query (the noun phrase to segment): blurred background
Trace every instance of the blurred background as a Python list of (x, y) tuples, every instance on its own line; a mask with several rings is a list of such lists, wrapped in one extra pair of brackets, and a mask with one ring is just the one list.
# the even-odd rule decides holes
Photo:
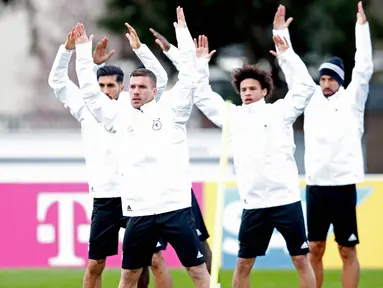
[[(0, 268), (61, 267), (84, 267), (86, 260), (86, 247), (89, 230), (90, 213), (79, 124), (56, 99), (48, 84), (48, 75), (59, 45), (64, 43), (67, 33), (78, 22), (84, 23), (89, 35), (94, 33), (96, 42), (105, 36), (109, 36), (109, 48), (118, 50), (109, 63), (121, 66), (127, 74), (140, 64), (125, 37), (126, 29), (124, 22), (130, 23), (137, 31), (141, 41), (150, 47), (168, 72), (170, 88), (175, 83), (176, 71), (155, 43), (149, 28), (155, 29), (176, 44), (173, 23), (176, 19), (175, 7), (181, 5), (184, 9), (189, 29), (194, 37), (203, 34), (208, 36), (210, 48), (218, 50), (210, 64), (211, 85), (217, 93), (239, 105), (240, 101), (231, 84), (231, 71), (245, 63), (258, 63), (264, 68), (272, 72), (276, 88), (270, 102), (283, 98), (287, 90), (280, 68), (269, 50), (274, 48), (271, 37), (274, 14), (279, 4), (285, 4), (288, 17), (293, 17), (290, 32), (294, 49), (306, 64), (313, 78), (318, 81), (318, 66), (330, 56), (338, 56), (344, 59), (347, 85), (354, 65), (356, 8), (356, 0), (279, 0), (196, 0), (192, 1), (158, 0), (0, 0), (0, 53), (2, 57), (0, 105), (0, 194), (7, 199), (0, 204), (1, 225), (10, 229), (23, 225), (28, 236), (27, 246), (21, 240), (22, 234), (15, 232), (6, 238), (2, 238)], [(372, 34), (374, 69), (365, 116), (365, 132), (363, 143), (367, 181), (358, 187), (360, 221), (362, 225), (361, 264), (363, 268), (383, 269), (383, 248), (374, 240), (383, 238), (383, 228), (377, 221), (383, 217), (377, 203), (383, 203), (383, 38), (383, 0), (369, 0), (363, 2)], [(189, 123), (189, 141), (194, 188), (211, 231), (214, 223), (214, 204), (219, 157), (220, 131), (195, 107)], [(239, 199), (235, 186), (232, 166), (230, 165), (224, 212), (223, 269), (234, 269), (237, 245), (236, 236), (240, 216)], [(275, 231), (270, 248), (270, 257), (256, 265), (265, 269), (292, 268), (280, 235)], [(296, 158), (300, 174), (304, 176), (303, 116), (295, 124)], [(325, 263), (328, 268), (339, 269), (340, 265), (335, 246), (329, 245)], [(6, 276), (0, 272), (0, 287), (25, 287), (18, 282), (2, 282)], [(167, 262), (173, 267), (179, 267), (174, 251), (167, 251)], [(77, 82), (72, 58), (69, 77)], [(21, 257), (16, 257), (10, 246), (17, 246)], [(119, 267), (119, 258), (110, 262), (112, 266)], [(302, 179), (302, 195), (304, 199), (304, 183)]]

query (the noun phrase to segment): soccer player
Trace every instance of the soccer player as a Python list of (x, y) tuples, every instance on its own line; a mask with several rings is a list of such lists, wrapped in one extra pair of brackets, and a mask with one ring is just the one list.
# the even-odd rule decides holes
[[(284, 99), (279, 100), (273, 104), (266, 104), (264, 99), (272, 93), (273, 82), (270, 74), (255, 65), (247, 65), (234, 71), (233, 83), (243, 102), (241, 106), (230, 105), (230, 136), (234, 159), (234, 164), (240, 196), (244, 207), (239, 234), (239, 256), (233, 279), (232, 287), (250, 287), (250, 274), (256, 258), (265, 254), (275, 227), (283, 235), (294, 265), (299, 275), (300, 287), (315, 288), (315, 277), (307, 255), (309, 252), (300, 197), (300, 182), (294, 155), (293, 123), (303, 111), (315, 91), (315, 84), (300, 58), (289, 47), (286, 41), (280, 37), (273, 37), (278, 52), (270, 51), (280, 60), (280, 65), (290, 67), (296, 80), (295, 84), (288, 92)], [(199, 85), (195, 93), (195, 104), (212, 122), (221, 128), (225, 121), (227, 106), (221, 96), (211, 90), (210, 84), (206, 81), (206, 85)], [(207, 75), (209, 58), (205, 56), (205, 68), (198, 70)]]
[[(178, 81), (167, 96), (156, 102), (154, 98), (157, 92), (155, 75), (149, 69), (137, 69), (131, 73), (129, 88), (131, 99), (131, 105), (121, 106), (115, 101), (108, 101), (99, 89), (92, 74), (91, 51), (91, 43), (82, 24), (77, 24), (76, 29), (76, 69), (84, 99), (95, 117), (106, 126), (108, 130), (116, 134), (120, 142), (119, 149), (125, 180), (122, 200), (123, 214), (129, 218), (125, 233), (123, 247), (122, 271), (119, 287), (135, 287), (143, 268), (150, 264), (156, 243), (159, 238), (171, 244), (176, 251), (181, 263), (185, 266), (196, 287), (208, 287), (210, 279), (200, 247), (191, 208), (191, 182), (188, 175), (189, 160), (186, 142), (186, 122), (190, 115), (196, 79), (195, 64), (195, 49), (188, 49), (186, 44), (180, 50), (184, 53)], [(178, 6), (177, 13), (176, 33), (180, 43), (190, 41), (182, 9)]]
[[(49, 76), (49, 84), (58, 100), (66, 106), (72, 115), (81, 125), (81, 130), (84, 146), (90, 193), (93, 199), (93, 208), (89, 244), (88, 263), (83, 282), (83, 287), (101, 287), (101, 274), (105, 267), (106, 257), (118, 254), (118, 234), (121, 227), (125, 228), (127, 218), (122, 216), (121, 195), (121, 173), (118, 166), (118, 155), (116, 151), (117, 140), (114, 134), (108, 133), (97, 121), (88, 109), (81, 95), (80, 89), (68, 78), (68, 65), (75, 46), (74, 28), (68, 35), (65, 44), (60, 46)], [(124, 72), (118, 67), (109, 65), (98, 68), (111, 57), (115, 51), (106, 52), (108, 39), (104, 38), (97, 46), (93, 55), (94, 67), (97, 71), (97, 79), (101, 90), (106, 96), (119, 102), (129, 103), (129, 97), (124, 90), (123, 82)], [(127, 24), (129, 31), (127, 36), (133, 50), (143, 63), (153, 70), (158, 78), (159, 95), (164, 91), (167, 84), (167, 74), (158, 61), (145, 44), (141, 44), (137, 35), (132, 27)], [(139, 282), (139, 287), (143, 288), (148, 287), (149, 277), (148, 268), (145, 268)], [(161, 280), (161, 275), (166, 276), (166, 271), (157, 269), (159, 276), (157, 278)]]
[[(345, 90), (343, 86), (344, 80), (344, 69), (343, 62), (339, 57), (334, 57), (325, 62), (319, 67), (320, 79), (314, 95), (304, 112), (305, 152), (305, 162), (308, 236), (310, 243), (310, 260), (316, 275), (317, 287), (322, 287), (323, 279), (323, 267), (322, 258), (325, 251), (327, 234), (331, 223), (333, 224), (335, 237), (343, 264), (342, 277), (342, 285), (346, 288), (353, 288), (358, 286), (360, 271), (356, 250), (356, 246), (359, 242), (356, 214), (357, 193), (355, 184), (364, 181), (364, 170), (361, 140), (364, 130), (364, 118), (365, 104), (369, 90), (369, 82), (373, 72), (372, 49), (369, 25), (361, 2), (358, 2), (357, 20), (355, 29), (356, 45), (355, 64), (352, 74), (351, 82)], [(280, 6), (275, 16), (274, 25), (274, 34), (289, 37), (287, 28), (292, 19), (285, 21), (285, 7)], [(289, 69), (283, 69), (288, 86), (294, 85), (295, 79)]]
[[(207, 240), (210, 236), (207, 230), (201, 211), (196, 198), (192, 189), (192, 209), (195, 220), (196, 226), (196, 230), (200, 241), (202, 253), (205, 257), (207, 268), (210, 274), (211, 267), (212, 253)], [(155, 38), (156, 43), (159, 45), (165, 55), (171, 60), (175, 67), (179, 70), (180, 68), (180, 63), (182, 55), (180, 50), (169, 42), (165, 37), (153, 29), (150, 30)], [(196, 48), (197, 64), (197, 68), (201, 57), (205, 57), (199, 54), (199, 52), (202, 46), (202, 43), (195, 43)], [(209, 57), (212, 57), (215, 52), (213, 50)], [(166, 97), (166, 92), (164, 92), (164, 97)], [(200, 44), (201, 46), (197, 45)], [(166, 245), (166, 243), (163, 244)]]

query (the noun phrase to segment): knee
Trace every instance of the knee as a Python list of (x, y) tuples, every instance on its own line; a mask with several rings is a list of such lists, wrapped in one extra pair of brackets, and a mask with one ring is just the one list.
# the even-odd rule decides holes
[(252, 269), (254, 264), (254, 259), (251, 259), (239, 258), (237, 262), (237, 264), (236, 269), (238, 274), (245, 275), (250, 275)]
[(316, 241), (314, 242), (310, 242), (310, 255), (311, 259), (316, 260), (320, 260), (322, 259), (325, 252), (326, 244), (326, 242), (324, 241)]
[(164, 259), (161, 252), (156, 252), (158, 253), (154, 253), (152, 257), (152, 267), (151, 265), (152, 270), (160, 270), (161, 268), (164, 264)]
[(103, 270), (104, 270), (106, 262), (106, 259), (99, 260), (95, 260), (91, 259), (88, 262), (87, 271), (89, 274), (94, 275), (101, 275)]
[(188, 273), (193, 280), (203, 280), (208, 273), (207, 270), (205, 262), (204, 264), (198, 265), (199, 266), (186, 267), (186, 269)]
[(297, 255), (299, 256), (294, 256), (292, 257), (292, 261), (294, 265), (298, 272), (299, 271), (304, 271), (311, 267), (308, 259), (308, 255)]
[(141, 275), (142, 271), (142, 269), (133, 269), (135, 270), (122, 269), (121, 273), (121, 277), (122, 283), (127, 284), (132, 284), (137, 283)]
[(356, 247), (351, 247), (339, 246), (339, 250), (340, 256), (343, 262), (347, 263), (348, 262), (353, 262), (356, 258)]

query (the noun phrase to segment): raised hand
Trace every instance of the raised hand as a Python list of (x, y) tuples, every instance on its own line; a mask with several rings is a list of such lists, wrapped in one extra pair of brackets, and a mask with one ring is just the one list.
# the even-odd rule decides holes
[(151, 28), (150, 27), (150, 31), (156, 39), (155, 38), (155, 43), (157, 43), (163, 51), (168, 52), (170, 48), (170, 44), (166, 38), (162, 35), (153, 29)]
[(273, 56), (277, 57), (283, 53), (288, 50), (289, 46), (290, 47), (286, 38), (285, 37), (275, 36), (274, 34), (273, 39), (273, 40), (277, 49), (278, 52), (279, 50), (279, 53), (276, 52), (271, 50), (270, 52)]
[(199, 35), (198, 39), (198, 43), (196, 38), (194, 38), (194, 42), (196, 49), (196, 55), (197, 57), (201, 57), (211, 59), (211, 58), (216, 52), (216, 50), (214, 50), (209, 53), (209, 48), (208, 39), (209, 38), (204, 35)]
[(70, 50), (74, 50), (75, 48), (75, 37), (76, 27), (73, 27), (71, 31), (68, 33), (67, 38), (65, 44), (65, 49)]
[(75, 28), (75, 42), (76, 44), (80, 44), (88, 42), (93, 40), (93, 35), (91, 35), (88, 39), (84, 25), (82, 23), (78, 23)]
[(117, 51), (113, 50), (109, 51), (111, 52), (107, 52), (108, 38), (106, 37), (104, 37), (98, 44), (95, 49), (93, 55), (93, 60), (95, 64), (99, 65), (104, 63), (110, 59), (115, 53)]
[(125, 25), (128, 29), (129, 31), (130, 32), (126, 33), (126, 38), (129, 40), (131, 48), (133, 49), (137, 49), (140, 48), (141, 44), (140, 40), (137, 33), (133, 27), (127, 23), (125, 23)]
[(273, 25), (274, 30), (282, 30), (289, 27), (290, 24), (293, 20), (293, 18), (291, 17), (286, 20), (286, 9), (284, 5), (279, 5), (279, 6), (275, 14)]
[(186, 22), (183, 10), (179, 5), (176, 10), (177, 16), (177, 22), (174, 22), (173, 24), (175, 28), (186, 28)]
[(357, 18), (357, 22), (362, 25), (367, 23), (367, 19), (364, 11), (362, 1), (359, 1), (357, 7), (358, 7)]

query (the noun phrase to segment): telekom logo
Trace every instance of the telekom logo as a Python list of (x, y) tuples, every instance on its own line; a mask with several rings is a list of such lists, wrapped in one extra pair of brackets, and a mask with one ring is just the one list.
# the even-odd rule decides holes
[[(37, 219), (40, 223), (37, 227), (37, 241), (41, 244), (50, 244), (57, 243), (58, 250), (56, 256), (48, 259), (49, 266), (82, 266), (86, 263), (86, 259), (76, 256), (75, 249), (76, 241), (83, 244), (88, 243), (90, 226), (87, 224), (76, 224), (75, 217), (75, 204), (79, 204), (84, 211), (88, 220), (91, 220), (92, 206), (89, 195), (88, 193), (59, 193), (46, 192), (38, 194), (37, 203)], [(46, 219), (49, 208), (56, 203), (57, 205), (57, 227), (54, 225), (44, 223)], [(77, 235), (77, 239), (75, 239), (75, 235)]]

